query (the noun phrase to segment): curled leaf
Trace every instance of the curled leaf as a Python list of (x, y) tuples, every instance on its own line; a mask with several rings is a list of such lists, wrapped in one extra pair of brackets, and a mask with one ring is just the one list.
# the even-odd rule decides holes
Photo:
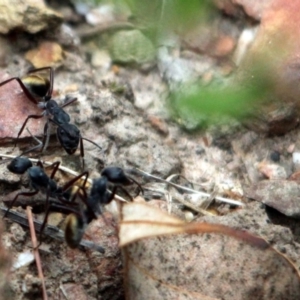
[(124, 255), (126, 291), (128, 299), (260, 299), (298, 299), (300, 295), (300, 275), (289, 259), (275, 250), (263, 239), (247, 232), (216, 224), (204, 223), (193, 223), (187, 224), (152, 207), (142, 203), (131, 203), (123, 205), (122, 211), (122, 220), (119, 233)]

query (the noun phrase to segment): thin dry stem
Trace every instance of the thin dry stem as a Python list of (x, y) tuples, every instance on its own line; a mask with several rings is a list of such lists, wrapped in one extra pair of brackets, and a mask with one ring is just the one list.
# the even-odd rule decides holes
[(31, 236), (33, 246), (33, 250), (37, 267), (39, 277), (42, 283), (43, 294), (43, 298), (44, 300), (48, 300), (48, 298), (46, 290), (45, 281), (42, 269), (41, 261), (38, 249), (38, 245), (33, 220), (31, 208), (30, 206), (27, 206), (26, 209)]
[[(205, 197), (211, 197), (211, 194), (203, 192), (188, 188), (184, 186), (179, 185), (163, 179), (159, 177), (146, 172), (140, 169), (136, 168), (135, 170), (139, 172), (144, 175), (148, 176), (149, 177), (173, 186), (192, 193), (198, 194)], [(244, 206), (244, 203), (235, 200), (222, 197), (216, 195), (215, 200), (232, 205), (240, 206)]]

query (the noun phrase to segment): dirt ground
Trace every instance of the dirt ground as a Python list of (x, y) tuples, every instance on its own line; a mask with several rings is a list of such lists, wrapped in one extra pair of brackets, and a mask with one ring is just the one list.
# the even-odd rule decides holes
[[(286, 180), (299, 170), (299, 162), (295, 159), (300, 139), (299, 126), (281, 136), (270, 136), (266, 132), (252, 131), (236, 121), (232, 121), (231, 125), (216, 124), (205, 130), (194, 130), (200, 126), (173, 118), (168, 106), (168, 93), (177, 85), (176, 76), (190, 76), (174, 72), (164, 59), (158, 59), (146, 64), (115, 63), (102, 54), (101, 42), (104, 35), (110, 34), (110, 29), (101, 31), (100, 42), (82, 33), (87, 22), (68, 6), (60, 6), (55, 2), (53, 8), (64, 15), (63, 24), (69, 28), (55, 33), (50, 29), (35, 34), (16, 29), (1, 36), (0, 68), (0, 81), (15, 76), (23, 76), (32, 66), (32, 59), (28, 55), (28, 51), (35, 49), (43, 42), (51, 42), (62, 46), (64, 52), (60, 61), (53, 62), (55, 51), (48, 45), (50, 59), (44, 52), (41, 59), (54, 64), (54, 96), (62, 104), (66, 95), (79, 98), (75, 103), (65, 108), (81, 132), (81, 136), (92, 140), (103, 149), (84, 141), (85, 168), (90, 172), (90, 178), (99, 177), (103, 167), (114, 165), (129, 171), (137, 168), (164, 179), (173, 174), (181, 174), (191, 182), (198, 184), (203, 191), (239, 201), (245, 205), (241, 207), (225, 204), (216, 200), (213, 206), (216, 216), (203, 216), (175, 201), (174, 209), (179, 217), (222, 224), (245, 230), (262, 237), (292, 260), (299, 271), (300, 267), (300, 226), (299, 216), (285, 213), (290, 204), (278, 210), (278, 203), (267, 205), (273, 199), (261, 199), (255, 193), (258, 189), (257, 184), (264, 180)], [(86, 232), (85, 239), (106, 249), (104, 254), (88, 247), (70, 249), (61, 236), (55, 239), (48, 235), (44, 237), (40, 252), (49, 299), (124, 299), (123, 275), (121, 253), (118, 247), (118, 222), (110, 211), (106, 211), (103, 216), (92, 222)], [(235, 71), (231, 64), (239, 38), (245, 28), (256, 26), (259, 22), (244, 14), (241, 18), (232, 17), (220, 10), (211, 27), (207, 27), (196, 38), (194, 33), (182, 42), (180, 50), (175, 49), (174, 63), (178, 57), (182, 59), (182, 69), (193, 70), (193, 78), (199, 78), (207, 84), (216, 81), (226, 82)], [(10, 272), (1, 299), (42, 299), (40, 282), (34, 261), (30, 260), (29, 264)], [(8, 112), (4, 101), (13, 101), (5, 94), (11, 92), (0, 87), (1, 112), (0, 129), (0, 154), (19, 154), (33, 142), (27, 132), (18, 143), (17, 149), (13, 149), (13, 138), (21, 126), (24, 119)], [(14, 264), (19, 255), (32, 249), (29, 229), (5, 218), (1, 240)], [(58, 143), (54, 131), (48, 148), (41, 158), (46, 161), (62, 160), (62, 165), (80, 173), (80, 154), (78, 149), (75, 156), (68, 156)], [(23, 186), (20, 177), (9, 173), (2, 162), (0, 176), (1, 197)], [(130, 172), (135, 179), (143, 185), (146, 199), (165, 199), (165, 192), (151, 192), (150, 185), (159, 190), (157, 182), (136, 172)], [(31, 121), (29, 126), (34, 134), (40, 135), (44, 132), (42, 123)], [(205, 41), (213, 36), (214, 40), (207, 41), (207, 47), (192, 44), (199, 40)], [(56, 225), (61, 221), (61, 214), (51, 218), (51, 224)], [(57, 181), (63, 181), (66, 175), (58, 174)], [(16, 210), (25, 215), (25, 210), (19, 206)], [(43, 216), (36, 214), (35, 218), (42, 220)], [(37, 157), (36, 153), (31, 153), (31, 157)], [(299, 195), (290, 195), (297, 199)]]

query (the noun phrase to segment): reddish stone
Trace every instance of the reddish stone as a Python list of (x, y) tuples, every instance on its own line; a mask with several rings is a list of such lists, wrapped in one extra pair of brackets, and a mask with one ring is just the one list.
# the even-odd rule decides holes
[(236, 43), (234, 39), (232, 37), (224, 35), (222, 35), (218, 37), (218, 38), (215, 42), (214, 46), (212, 50), (214, 56), (220, 57), (224, 57), (228, 55), (232, 52), (235, 47)]
[(300, 74), (299, 69), (300, 71), (300, 42), (299, 38), (300, 32), (300, 14), (298, 13), (300, 8), (300, 1), (293, 1), (275, 0), (263, 17), (261, 25), (256, 39), (251, 49), (243, 66), (244, 68), (253, 65), (253, 63), (264, 63), (265, 68), (270, 68), (268, 71), (269, 74), (275, 75), (275, 79), (278, 85), (276, 90), (286, 98), (291, 97), (297, 101), (300, 95), (300, 88), (299, 84)]
[(212, 27), (207, 26), (203, 26), (203, 23), (189, 32), (182, 38), (187, 48), (192, 50), (197, 53), (205, 53), (211, 56), (218, 57), (223, 57), (227, 56), (232, 53), (236, 45), (235, 39), (229, 35), (221, 32), (216, 26)]
[(293, 1), (275, 0), (265, 12), (262, 19), (260, 28), (254, 43), (240, 67), (240, 74), (242, 79), (242, 83), (250, 84), (254, 79), (254, 84), (257, 82), (256, 77), (262, 74), (266, 76), (259, 79), (266, 79), (273, 83), (268, 89), (269, 95), (263, 99), (265, 104), (263, 109), (264, 113), (261, 119), (266, 120), (266, 124), (267, 132), (271, 134), (282, 134), (294, 128), (299, 123), (299, 114), (297, 110), (300, 105), (300, 49), (300, 42), (299, 38), (300, 32), (300, 16), (299, 12), (300, 6), (300, 1)]
[[(33, 103), (26, 97), (17, 81), (12, 81), (0, 87), (0, 142), (6, 142), (16, 138), (21, 127), (28, 115), (36, 114), (38, 115), (42, 113), (42, 110), (38, 108), (36, 104)], [(26, 127), (28, 127), (33, 135), (42, 135), (45, 122), (45, 118), (35, 120), (33, 119), (29, 121)], [(10, 77), (2, 73), (0, 76), (0, 81), (2, 82)], [(27, 130), (24, 130), (21, 137), (26, 137), (30, 136)]]

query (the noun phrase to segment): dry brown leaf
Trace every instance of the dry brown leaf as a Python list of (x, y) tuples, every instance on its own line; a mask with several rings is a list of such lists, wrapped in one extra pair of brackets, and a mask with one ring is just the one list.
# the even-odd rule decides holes
[(289, 259), (275, 250), (263, 239), (243, 231), (237, 230), (221, 225), (205, 223), (193, 223), (187, 224), (152, 207), (142, 203), (131, 203), (123, 205), (122, 211), (122, 221), (120, 227), (120, 243), (123, 247), (125, 272), (126, 293), (127, 299), (234, 299), (238, 300), (257, 299), (300, 299), (300, 279), (299, 274)]

